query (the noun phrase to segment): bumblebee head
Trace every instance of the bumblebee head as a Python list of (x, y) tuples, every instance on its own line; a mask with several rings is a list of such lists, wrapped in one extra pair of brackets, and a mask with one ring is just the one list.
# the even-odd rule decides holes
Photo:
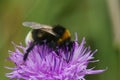
[(54, 31), (58, 36), (62, 36), (64, 33), (66, 29), (62, 26), (60, 25), (55, 25), (53, 29), (53, 33)]
[(71, 35), (68, 29), (67, 29), (60, 25), (55, 25), (57, 26), (53, 27), (53, 32), (57, 34), (55, 35), (59, 38), (57, 42), (59, 44), (65, 42), (63, 41), (67, 41), (71, 39)]

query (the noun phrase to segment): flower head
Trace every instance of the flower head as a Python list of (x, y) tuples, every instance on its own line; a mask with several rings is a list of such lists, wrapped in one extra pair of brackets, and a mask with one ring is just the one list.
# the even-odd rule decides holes
[[(94, 58), (93, 56), (96, 52), (96, 50), (92, 52), (89, 47), (84, 48), (85, 42), (85, 41), (84, 37), (80, 45), (77, 40), (74, 41), (73, 50), (71, 52), (66, 49), (64, 49), (68, 47), (58, 49), (59, 55), (57, 55), (55, 51), (50, 49), (46, 44), (42, 45), (35, 45), (34, 49), (31, 51), (26, 62), (23, 63), (23, 58), (24, 54), (26, 51), (26, 47), (24, 47), (21, 45), (19, 46), (15, 45), (15, 50), (14, 52), (10, 51), (10, 56), (9, 58), (13, 63), (14, 61), (15, 67), (11, 68), (7, 68), (13, 71), (5, 75), (11, 79), (15, 79), (20, 80), (18, 79), (31, 80), (85, 80), (84, 76), (88, 75), (89, 74), (95, 74), (100, 73), (105, 71), (103, 70), (92, 70), (95, 68), (88, 69), (88, 65), (89, 63), (99, 61), (97, 60), (93, 60)], [(23, 51), (23, 52), (20, 50), (18, 49), (22, 49)]]

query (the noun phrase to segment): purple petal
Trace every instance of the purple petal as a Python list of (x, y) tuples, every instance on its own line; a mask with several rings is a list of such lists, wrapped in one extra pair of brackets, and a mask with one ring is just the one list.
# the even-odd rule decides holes
[[(15, 79), (20, 80), (20, 79), (29, 80), (79, 80), (85, 80), (84, 76), (91, 74), (96, 74), (104, 72), (106, 70), (99, 70), (87, 69), (89, 63), (97, 62), (99, 60), (92, 60), (94, 59), (93, 55), (95, 54), (97, 50), (96, 50), (92, 52), (89, 47), (84, 47), (85, 43), (85, 39), (84, 37), (80, 45), (78, 42), (78, 39), (76, 35), (76, 40), (74, 41), (73, 50), (75, 51), (71, 52), (65, 50), (67, 49), (63, 48), (58, 49), (59, 53), (60, 53), (59, 56), (45, 44), (43, 45), (35, 45), (34, 49), (30, 52), (28, 58), (26, 62), (23, 61), (23, 59), (24, 53), (25, 53), (28, 46), (26, 47), (21, 46), (23, 45), (17, 46), (19, 45), (14, 44), (15, 50), (14, 52), (10, 51), (9, 53), (10, 55), (9, 60), (11, 60), (14, 64), (15, 62), (15, 67), (11, 68), (6, 68), (12, 70), (12, 72), (6, 74), (6, 78), (7, 77), (11, 79)], [(22, 49), (23, 51), (19, 50)], [(68, 48), (68, 46), (65, 47)]]

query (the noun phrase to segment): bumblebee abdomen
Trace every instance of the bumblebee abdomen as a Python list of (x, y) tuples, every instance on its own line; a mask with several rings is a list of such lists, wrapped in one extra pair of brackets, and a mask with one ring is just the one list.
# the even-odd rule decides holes
[(38, 41), (44, 34), (44, 32), (42, 30), (38, 29), (33, 29), (32, 32), (32, 36), (35, 41), (37, 40)]
[(32, 31), (29, 31), (26, 37), (25, 41), (26, 45), (28, 45), (32, 42), (34, 41), (32, 37)]
[(36, 29), (32, 31), (32, 36), (33, 40), (40, 44), (43, 44), (44, 42), (49, 43), (53, 41), (55, 42), (59, 39), (57, 37), (51, 34), (46, 32), (39, 29)]

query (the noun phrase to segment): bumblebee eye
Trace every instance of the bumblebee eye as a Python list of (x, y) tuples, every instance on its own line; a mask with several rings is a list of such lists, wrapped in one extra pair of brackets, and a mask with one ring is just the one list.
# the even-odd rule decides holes
[(53, 29), (53, 30), (57, 35), (62, 36), (64, 34), (65, 30), (65, 28), (60, 25), (56, 25)]

